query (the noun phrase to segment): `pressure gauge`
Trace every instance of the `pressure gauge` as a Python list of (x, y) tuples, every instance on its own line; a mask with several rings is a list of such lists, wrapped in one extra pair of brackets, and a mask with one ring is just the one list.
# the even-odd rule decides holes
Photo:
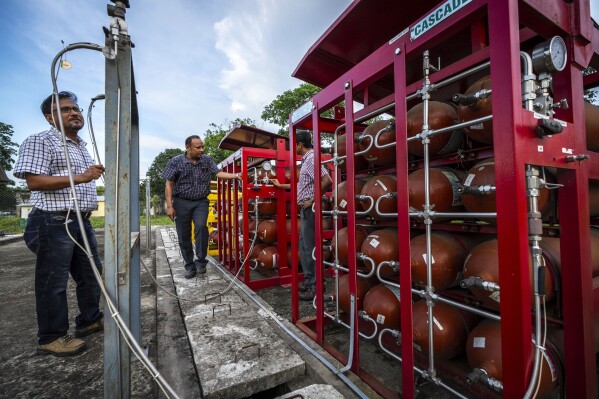
[(545, 73), (558, 72), (564, 70), (567, 62), (567, 53), (566, 44), (562, 38), (558, 36), (554, 36), (553, 38), (536, 46), (533, 50), (532, 55), (533, 66), (536, 73)]

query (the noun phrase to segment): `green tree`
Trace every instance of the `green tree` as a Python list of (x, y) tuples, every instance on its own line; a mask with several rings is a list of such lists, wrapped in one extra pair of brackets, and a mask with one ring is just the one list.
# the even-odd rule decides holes
[(228, 131), (232, 129), (234, 126), (243, 124), (244, 125), (255, 127), (255, 122), (249, 118), (237, 118), (232, 121), (227, 120), (219, 125), (212, 123), (209, 126), (203, 139), (205, 146), (205, 153), (213, 158), (217, 164), (221, 162), (233, 153), (232, 151), (218, 148), (221, 141)]
[(266, 121), (274, 124), (280, 127), (278, 134), (288, 136), (288, 125), (289, 115), (309, 100), (321, 90), (317, 87), (308, 83), (304, 83), (294, 89), (288, 90), (279, 95), (269, 104), (265, 107), (261, 115), (261, 118)]
[[(598, 94), (599, 89), (595, 88), (593, 89), (585, 90), (584, 93), (584, 100), (589, 103), (594, 104), (599, 98), (599, 92)], [(583, 72), (583, 76), (589, 75), (593, 73), (599, 73), (598, 71), (591, 67), (587, 67)]]
[(14, 161), (13, 156), (17, 154), (18, 144), (11, 140), (14, 133), (12, 125), (5, 124), (0, 122), (0, 166), (6, 171), (12, 170), (12, 165)]
[[(164, 202), (165, 179), (161, 177), (161, 173), (164, 169), (171, 158), (172, 158), (185, 152), (175, 147), (174, 149), (167, 149), (158, 154), (152, 163), (147, 172), (150, 178), (150, 188), (151, 196), (159, 196)], [(140, 202), (142, 196), (145, 202), (145, 179), (140, 186)]]
[(101, 196), (105, 195), (105, 186), (96, 186), (96, 189), (97, 195)]

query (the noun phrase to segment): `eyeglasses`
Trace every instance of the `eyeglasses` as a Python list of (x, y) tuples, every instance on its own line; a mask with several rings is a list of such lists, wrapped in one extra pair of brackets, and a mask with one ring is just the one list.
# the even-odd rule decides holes
[(78, 113), (82, 113), (83, 111), (83, 109), (78, 107), (61, 107), (60, 109), (61, 113), (66, 114), (68, 114), (72, 112)]

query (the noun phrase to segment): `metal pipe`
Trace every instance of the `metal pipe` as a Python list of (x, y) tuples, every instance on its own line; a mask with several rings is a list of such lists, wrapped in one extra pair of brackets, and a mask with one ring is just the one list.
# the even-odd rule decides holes
[(480, 382), (497, 392), (503, 392), (503, 386), (502, 381), (493, 378), (488, 375), (487, 371), (481, 368), (475, 368), (467, 375), (466, 380), (467, 384), (470, 385), (476, 382)]
[(374, 139), (374, 144), (376, 148), (381, 149), (392, 147), (397, 145), (396, 141), (382, 145), (379, 145), (378, 140), (381, 134), (396, 128), (395, 127), (395, 125), (394, 121), (391, 121), (388, 126), (385, 127), (377, 132)]
[(381, 195), (377, 200), (375, 204), (375, 211), (379, 216), (386, 217), (397, 217), (399, 213), (385, 213), (380, 211), (379, 206), (380, 202), (384, 199), (392, 199), (397, 197), (397, 192), (392, 192), (394, 193), (389, 193)]
[(538, 168), (527, 164), (526, 177), (529, 211), (529, 238), (530, 246), (533, 262), (533, 274), (535, 294), (535, 353), (532, 374), (526, 391), (524, 397), (527, 399), (533, 397), (534, 393), (540, 373), (542, 357), (542, 347), (541, 342), (543, 341), (541, 311), (541, 298), (545, 296), (544, 287), (545, 263), (539, 243), (542, 239), (542, 219), (538, 204), (539, 190), (541, 187)]
[(426, 291), (427, 295), (426, 302), (428, 309), (428, 349), (429, 361), (428, 374), (430, 378), (436, 378), (436, 372), (434, 362), (434, 316), (433, 312), (434, 302), (428, 297), (434, 293), (434, 289), (432, 285), (432, 220), (430, 217), (431, 204), (430, 206), (430, 171), (429, 148), (430, 139), (428, 138), (429, 126), (429, 107), (430, 95), (429, 91), (430, 81), (429, 77), (430, 71), (429, 54), (428, 50), (423, 53), (423, 86), (422, 90), (423, 106), (423, 115), (422, 138), (424, 158), (424, 183), (425, 193), (424, 216), (426, 248), (425, 261), (427, 268), (427, 278)]
[[(359, 331), (358, 334), (363, 338), (369, 340), (373, 338), (377, 335), (378, 331), (378, 326), (375, 320), (372, 319), (367, 313), (363, 311), (359, 311), (358, 316), (362, 319), (369, 322), (374, 325), (374, 330), (371, 335), (367, 335)], [(336, 316), (339, 314), (337, 312), (335, 316), (329, 314), (325, 311), (322, 311), (324, 315), (332, 320), (336, 323), (353, 331), (353, 330), (350, 325), (348, 325)], [(330, 300), (335, 300), (338, 304), (338, 299), (331, 297)], [(313, 306), (316, 310), (315, 298), (313, 301)], [(352, 336), (353, 332), (349, 335)], [(355, 298), (352, 295), (351, 298)], [(351, 317), (350, 319), (350, 323), (351, 325)], [(352, 351), (349, 353), (353, 353), (353, 349)], [(353, 315), (353, 308), (352, 313)]]
[[(349, 341), (350, 341), (348, 358), (346, 366), (345, 366), (337, 371), (337, 374), (342, 373), (349, 370), (352, 366), (353, 362), (354, 344), (355, 339), (352, 339), (355, 329), (355, 315), (354, 317), (355, 309), (355, 296), (350, 294), (350, 332), (349, 337), (350, 335)], [(326, 313), (323, 308), (323, 312), (326, 316)]]
[(477, 276), (472, 276), (465, 279), (460, 282), (460, 288), (466, 289), (471, 287), (475, 287), (486, 291), (495, 292), (500, 290), (499, 284), (493, 282), (489, 282)]
[(533, 71), (533, 65), (531, 56), (527, 52), (521, 51), (520, 54), (520, 59), (522, 63), (522, 97), (523, 105), (526, 110), (533, 111), (534, 103), (535, 98), (536, 100), (536, 93), (535, 93), (537, 86), (536, 80), (536, 76)]
[[(469, 399), (439, 379), (435, 377), (433, 378), (429, 376), (427, 372), (421, 369), (414, 365), (413, 368), (416, 372), (420, 373), (421, 377), (429, 380), (442, 387), (461, 399)], [(390, 333), (399, 340), (401, 339), (401, 333), (398, 331), (386, 328), (381, 331), (378, 339), (379, 347), (386, 353), (400, 362), (402, 362), (402, 358), (384, 347), (382, 340), (383, 335), (388, 332)]]

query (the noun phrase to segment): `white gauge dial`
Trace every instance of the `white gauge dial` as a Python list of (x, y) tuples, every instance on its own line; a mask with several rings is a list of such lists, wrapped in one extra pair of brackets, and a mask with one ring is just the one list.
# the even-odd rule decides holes
[(565, 69), (567, 58), (567, 54), (566, 45), (563, 39), (559, 36), (555, 36), (555, 37), (551, 39), (549, 51), (550, 51), (551, 61), (553, 66), (556, 71), (561, 71)]
[(558, 36), (554, 36), (553, 38), (536, 46), (533, 50), (532, 54), (533, 66), (536, 73), (545, 73), (558, 72), (565, 69), (567, 61), (567, 51), (566, 44), (562, 38)]

